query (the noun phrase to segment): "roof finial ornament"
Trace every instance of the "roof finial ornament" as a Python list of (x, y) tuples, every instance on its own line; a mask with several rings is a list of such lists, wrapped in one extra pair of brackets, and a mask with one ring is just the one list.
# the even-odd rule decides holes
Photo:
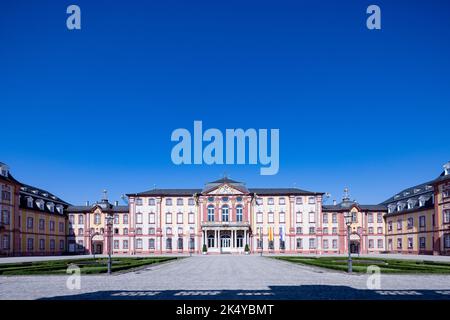
[(346, 186), (344, 189), (343, 201), (349, 201), (350, 199), (349, 194), (349, 190)]
[(103, 200), (108, 200), (107, 194), (107, 190), (105, 188), (103, 191)]

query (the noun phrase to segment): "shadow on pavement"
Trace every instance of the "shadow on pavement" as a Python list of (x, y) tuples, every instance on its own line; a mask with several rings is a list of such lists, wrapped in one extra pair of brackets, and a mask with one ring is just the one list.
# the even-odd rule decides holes
[(442, 300), (450, 300), (450, 289), (446, 290), (371, 290), (357, 289), (345, 286), (307, 285), (302, 286), (272, 286), (267, 290), (160, 290), (138, 291), (99, 291), (88, 293), (51, 297), (45, 299), (68, 300), (336, 300)]

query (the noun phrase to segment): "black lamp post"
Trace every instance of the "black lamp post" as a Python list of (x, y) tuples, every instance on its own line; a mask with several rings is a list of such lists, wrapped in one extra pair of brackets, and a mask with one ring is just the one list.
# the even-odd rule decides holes
[(107, 215), (106, 217), (108, 236), (107, 234), (108, 240), (108, 268), (107, 273), (110, 275), (112, 272), (112, 226), (114, 218), (112, 215)]
[(350, 212), (346, 212), (345, 211), (344, 216), (345, 223), (347, 227), (347, 234), (348, 254), (348, 273), (352, 273), (352, 259), (351, 252), (350, 237), (351, 231), (352, 217), (352, 213)]

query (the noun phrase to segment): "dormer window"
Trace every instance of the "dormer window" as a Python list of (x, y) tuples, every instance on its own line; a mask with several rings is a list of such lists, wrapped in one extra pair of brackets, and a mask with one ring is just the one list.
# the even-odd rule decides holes
[(419, 198), (419, 206), (421, 207), (425, 206), (426, 200), (426, 198), (422, 196), (422, 197)]
[(414, 190), (414, 194), (418, 193), (422, 190), (419, 188), (415, 188)]
[(434, 188), (432, 186), (428, 185), (424, 188), (428, 191), (428, 190), (432, 190)]
[(388, 213), (393, 213), (395, 210), (396, 206), (394, 204), (390, 204), (388, 207)]
[(36, 203), (37, 205), (40, 210), (44, 210), (44, 201), (40, 199), (35, 201), (37, 202)]
[(29, 208), (33, 208), (33, 198), (31, 197), (27, 197), (27, 207)]
[(415, 199), (409, 199), (408, 202), (408, 209), (410, 209), (414, 208), (415, 204), (416, 206), (417, 200)]
[(54, 206), (55, 208), (54, 203), (50, 202), (48, 204), (47, 202), (47, 207), (49, 210), (49, 211), (53, 213), (54, 211)]
[(398, 203), (397, 204), (397, 211), (402, 211), (404, 208), (406, 204), (404, 202), (400, 202)]
[(63, 206), (61, 205), (57, 205), (56, 207), (57, 211), (59, 214), (63, 214)]
[(408, 196), (410, 193), (411, 192), (407, 191), (403, 193), (404, 196)]
[(400, 195), (396, 195), (395, 194), (394, 199), (396, 199), (400, 198)]
[(0, 163), (0, 174), (5, 177), (9, 176), (8, 175), (9, 170), (8, 166), (2, 163)]

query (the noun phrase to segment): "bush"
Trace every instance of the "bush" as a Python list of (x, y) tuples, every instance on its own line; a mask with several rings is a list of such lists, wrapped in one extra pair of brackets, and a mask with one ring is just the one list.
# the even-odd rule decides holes
[(246, 244), (245, 247), (245, 252), (249, 252), (250, 250), (248, 244)]
[(207, 252), (207, 248), (206, 244), (203, 244), (202, 252)]

